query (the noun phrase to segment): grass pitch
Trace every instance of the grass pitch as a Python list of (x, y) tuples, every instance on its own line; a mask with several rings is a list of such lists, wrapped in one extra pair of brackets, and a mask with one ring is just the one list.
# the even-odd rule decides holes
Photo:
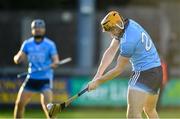
[[(65, 109), (63, 112), (59, 113), (58, 117), (59, 119), (64, 118), (68, 118), (85, 119), (93, 119), (104, 118), (108, 119), (117, 118), (126, 118), (126, 109), (121, 109), (103, 108), (97, 108), (99, 109), (91, 108), (67, 108), (69, 109)], [(160, 118), (180, 118), (180, 109), (170, 109), (166, 108), (168, 109), (163, 109), (159, 110), (159, 114)], [(37, 109), (27, 109), (25, 114), (25, 118), (45, 118), (44, 114), (42, 110), (43, 109), (39, 109), (35, 108)], [(13, 117), (13, 111), (12, 109), (8, 109), (2, 110), (4, 109), (0, 108), (0, 119), (14, 118)], [(144, 114), (143, 117), (145, 117)]]

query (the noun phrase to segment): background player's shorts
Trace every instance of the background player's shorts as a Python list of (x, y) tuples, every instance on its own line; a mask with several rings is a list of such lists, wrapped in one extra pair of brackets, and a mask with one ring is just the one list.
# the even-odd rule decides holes
[(137, 71), (133, 72), (133, 73), (129, 81), (129, 89), (134, 89), (153, 94), (157, 94), (159, 93), (162, 82), (162, 70), (161, 66), (153, 68), (143, 71)]
[(28, 79), (25, 85), (24, 89), (29, 91), (38, 92), (42, 92), (48, 90), (52, 90), (52, 80), (48, 79), (43, 79), (39, 80), (35, 79)]

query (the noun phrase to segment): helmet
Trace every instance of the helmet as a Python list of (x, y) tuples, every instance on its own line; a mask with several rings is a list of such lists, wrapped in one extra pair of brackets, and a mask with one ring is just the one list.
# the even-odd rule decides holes
[(119, 27), (120, 29), (124, 29), (124, 26), (123, 19), (117, 11), (112, 11), (108, 13), (101, 22), (101, 25), (103, 29), (103, 31), (110, 31), (111, 28), (115, 26)]
[(34, 28), (45, 28), (45, 24), (44, 20), (40, 19), (36, 19), (32, 21), (31, 26), (32, 30)]

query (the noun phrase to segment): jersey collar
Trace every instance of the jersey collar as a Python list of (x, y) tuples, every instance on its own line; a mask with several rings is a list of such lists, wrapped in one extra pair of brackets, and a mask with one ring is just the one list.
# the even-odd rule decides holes
[(124, 28), (122, 34), (121, 33), (120, 38), (124, 35), (124, 33), (127, 28), (129, 24), (129, 19), (127, 17), (124, 21), (125, 25), (124, 23)]
[(43, 42), (45, 37), (43, 36), (41, 41), (37, 42), (33, 36), (35, 44), (39, 45), (40, 44)]

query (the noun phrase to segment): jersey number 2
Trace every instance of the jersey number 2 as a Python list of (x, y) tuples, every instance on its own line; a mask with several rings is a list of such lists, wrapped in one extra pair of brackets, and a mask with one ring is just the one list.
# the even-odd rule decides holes
[(144, 43), (144, 46), (147, 52), (148, 51), (150, 50), (152, 46), (152, 42), (151, 41), (148, 37), (143, 31), (142, 34), (142, 40), (141, 38), (143, 45)]

